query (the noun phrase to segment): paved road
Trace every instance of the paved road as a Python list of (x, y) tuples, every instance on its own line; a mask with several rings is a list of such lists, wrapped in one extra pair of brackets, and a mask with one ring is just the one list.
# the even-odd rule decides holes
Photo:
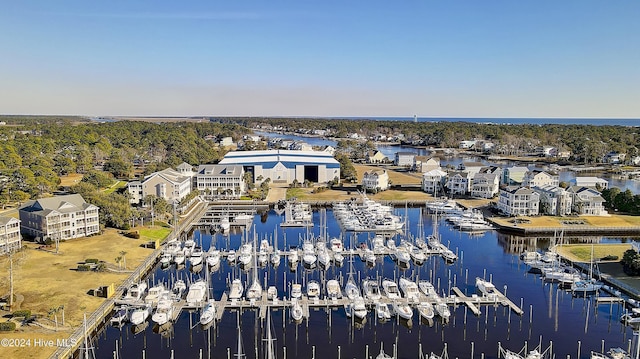
[(286, 199), (286, 191), (288, 187), (288, 185), (284, 184), (275, 184), (271, 183), (270, 186), (269, 192), (266, 199), (267, 202), (275, 202)]

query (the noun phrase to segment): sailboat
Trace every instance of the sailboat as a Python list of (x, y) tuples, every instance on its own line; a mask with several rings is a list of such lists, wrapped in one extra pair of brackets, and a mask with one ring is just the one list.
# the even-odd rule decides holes
[(253, 269), (252, 267), (253, 275), (252, 283), (247, 290), (246, 296), (248, 300), (256, 300), (262, 297), (262, 287), (258, 278), (257, 273), (258, 268), (257, 267), (257, 257), (255, 251), (256, 246), (255, 245), (255, 237), (254, 240), (254, 246), (253, 244), (254, 252), (252, 257), (253, 259)]
[(571, 291), (575, 294), (579, 294), (594, 293), (598, 291), (602, 287), (602, 283), (598, 282), (592, 277), (593, 273), (593, 244), (591, 250), (591, 254), (589, 272), (589, 278), (587, 279), (573, 282), (571, 286)]
[(240, 313), (238, 310), (237, 319), (237, 338), (238, 336), (236, 354), (234, 354), (235, 359), (236, 358), (246, 358), (245, 354), (243, 353), (242, 338), (241, 330), (240, 325)]
[(262, 340), (266, 341), (265, 342), (265, 353), (264, 358), (267, 359), (274, 359), (276, 358), (274, 342), (276, 340), (272, 336), (270, 320), (271, 315), (270, 314), (270, 310), (267, 310), (267, 314), (266, 331), (267, 329), (266, 338)]

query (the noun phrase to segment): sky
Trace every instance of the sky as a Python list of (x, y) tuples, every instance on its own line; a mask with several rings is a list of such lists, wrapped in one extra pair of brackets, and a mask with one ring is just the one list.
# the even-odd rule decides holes
[(96, 1), (77, 0), (24, 0), (0, 2), (0, 114), (52, 114), (102, 116), (334, 116), (469, 117), (640, 118), (640, 0), (443, 0), (369, 1), (253, 0), (224, 1), (126, 0)]

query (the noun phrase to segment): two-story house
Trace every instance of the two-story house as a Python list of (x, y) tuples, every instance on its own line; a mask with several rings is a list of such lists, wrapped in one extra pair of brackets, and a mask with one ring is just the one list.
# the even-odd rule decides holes
[(537, 187), (552, 186), (557, 187), (559, 184), (559, 177), (557, 174), (540, 170), (531, 170), (526, 172), (523, 178), (522, 186), (533, 187)]
[(434, 169), (423, 173), (422, 179), (422, 183), (421, 187), (424, 192), (432, 194), (437, 197), (438, 193), (442, 194), (444, 185), (447, 179), (448, 174), (440, 169)]
[(389, 177), (387, 171), (380, 169), (376, 170), (372, 170), (364, 173), (362, 182), (362, 186), (364, 190), (371, 191), (381, 191), (389, 189)]

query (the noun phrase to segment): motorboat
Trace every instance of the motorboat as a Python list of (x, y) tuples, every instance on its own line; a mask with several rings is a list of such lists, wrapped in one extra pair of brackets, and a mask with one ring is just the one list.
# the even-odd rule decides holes
[(125, 301), (130, 302), (136, 302), (141, 300), (147, 288), (147, 284), (143, 282), (138, 282), (140, 283), (134, 283), (128, 288), (126, 294), (121, 298)]
[(409, 305), (401, 302), (395, 301), (392, 303), (392, 307), (394, 314), (398, 315), (400, 318), (408, 320), (412, 318), (413, 314), (413, 311)]
[(250, 243), (247, 243), (242, 245), (239, 251), (238, 260), (241, 265), (245, 268), (248, 268), (252, 261), (252, 257), (253, 247)]
[(418, 283), (419, 290), (425, 295), (428, 297), (431, 297), (437, 294), (437, 293), (433, 285), (430, 281), (426, 280), (419, 280)]
[(152, 316), (152, 320), (160, 326), (161, 326), (171, 321), (173, 316), (174, 310), (173, 302), (169, 296), (163, 296), (158, 302), (155, 313)]
[(174, 284), (172, 288), (172, 294), (177, 300), (181, 299), (187, 288), (185, 281), (181, 279), (178, 279)]
[(497, 290), (494, 284), (489, 281), (483, 279), (479, 277), (476, 277), (476, 285), (478, 289), (483, 295), (488, 296), (495, 296), (497, 292)]
[(388, 304), (380, 302), (376, 302), (375, 308), (376, 316), (377, 316), (379, 320), (384, 321), (391, 319), (391, 312), (389, 307)]
[(362, 283), (363, 291), (365, 298), (376, 301), (380, 299), (381, 297), (380, 286), (379, 288), (378, 282), (374, 280), (368, 279), (369, 280), (364, 280)]
[(230, 221), (228, 216), (226, 216), (221, 218), (219, 223), (218, 225), (221, 232), (226, 233), (230, 230)]
[(305, 267), (309, 268), (313, 268), (316, 264), (317, 259), (313, 245), (310, 241), (305, 241), (303, 244), (303, 258), (302, 260)]
[(437, 297), (436, 300), (434, 307), (435, 313), (441, 317), (444, 321), (446, 321), (450, 318), (451, 314), (451, 313), (447, 304), (439, 297)]
[(129, 320), (129, 314), (128, 307), (124, 305), (119, 307), (115, 310), (115, 311), (110, 320), (111, 325), (121, 325)]
[(352, 300), (356, 298), (361, 296), (360, 290), (356, 284), (352, 274), (349, 274), (349, 276), (347, 282), (346, 282), (344, 291), (348, 298)]
[(177, 252), (173, 257), (173, 261), (176, 265), (177, 266), (183, 265), (185, 263), (186, 257), (184, 253), (185, 252)]
[(571, 291), (575, 294), (580, 294), (595, 293), (599, 291), (603, 284), (593, 279), (585, 279), (587, 280), (582, 280), (574, 282), (571, 286)]
[(331, 263), (331, 257), (326, 249), (322, 249), (324, 250), (319, 251), (317, 257), (318, 262), (322, 267), (323, 268), (329, 268)]
[(366, 248), (365, 250), (364, 248), (363, 257), (364, 261), (370, 266), (374, 266), (376, 262), (376, 257), (372, 249)]
[(215, 319), (216, 313), (215, 301), (213, 300), (209, 300), (203, 309), (200, 316), (200, 324), (204, 326), (208, 325), (210, 323)]
[(167, 252), (163, 252), (160, 257), (160, 261), (161, 265), (166, 266), (168, 266), (171, 262), (173, 258), (173, 256), (172, 254)]
[(420, 302), (416, 307), (416, 308), (418, 312), (421, 317), (428, 320), (433, 318), (435, 314), (435, 311), (433, 305), (429, 302)]
[(410, 255), (406, 249), (402, 247), (398, 247), (395, 253), (396, 259), (399, 265), (401, 265), (405, 267), (409, 267), (410, 265), (411, 256)]
[(288, 252), (288, 260), (290, 267), (293, 267), (298, 261), (299, 260), (298, 251), (296, 247), (292, 247)]
[(621, 316), (620, 320), (623, 324), (628, 325), (636, 325), (640, 323), (640, 308), (632, 308), (631, 312), (626, 313)]
[(410, 300), (414, 301), (418, 301), (419, 299), (419, 289), (417, 284), (416, 283), (405, 278), (400, 278), (399, 282), (399, 286), (403, 294), (403, 297)]
[(330, 247), (331, 251), (335, 253), (342, 252), (343, 250), (343, 245), (342, 240), (336, 237), (334, 237), (330, 239)]
[(190, 257), (189, 256), (189, 261), (192, 267), (198, 266), (198, 265), (202, 264), (204, 254), (202, 249), (200, 246), (196, 246), (192, 251)]
[(392, 300), (399, 299), (400, 297), (398, 286), (395, 282), (389, 279), (384, 279), (382, 282), (382, 290), (384, 294), (387, 298)]
[(299, 300), (292, 300), (292, 305), (290, 311), (291, 316), (294, 321), (298, 322), (302, 321), (304, 314), (302, 307), (298, 301)]
[(278, 299), (278, 295), (277, 288), (274, 286), (269, 286), (267, 290), (267, 299), (273, 301), (277, 301)]
[(280, 264), (281, 258), (281, 252), (279, 249), (275, 249), (272, 253), (270, 259), (271, 263), (273, 266), (277, 266)]
[(206, 262), (209, 267), (215, 267), (219, 265), (220, 263), (220, 251), (218, 250), (213, 246), (211, 246), (207, 254), (206, 261)]
[(338, 281), (334, 279), (326, 281), (326, 285), (327, 297), (331, 299), (338, 299), (342, 297), (341, 291), (340, 289), (340, 285)]
[(310, 299), (313, 298), (318, 298), (320, 294), (320, 286), (318, 282), (314, 280), (312, 280), (308, 282), (307, 287), (307, 295)]
[(160, 298), (166, 291), (164, 284), (160, 283), (155, 286), (149, 288), (147, 295), (145, 298), (145, 303), (155, 306), (156, 305)]
[(191, 239), (186, 239), (183, 245), (183, 252), (185, 255), (186, 256), (191, 256), (192, 253), (197, 244), (196, 244), (195, 240)]
[(236, 260), (236, 251), (232, 249), (233, 250), (229, 250), (227, 254), (227, 262), (230, 264), (234, 264)]
[(345, 312), (348, 317), (354, 316), (356, 318), (361, 319), (365, 318), (367, 313), (367, 309), (364, 300), (364, 298), (360, 297), (356, 297), (349, 303), (345, 303)]
[(377, 359), (393, 359), (395, 358), (385, 353), (383, 349), (383, 345), (381, 342), (381, 346), (379, 354), (374, 358)]
[(340, 252), (334, 252), (333, 254), (333, 258), (335, 265), (341, 267), (344, 261), (344, 257), (342, 253)]
[(254, 278), (252, 282), (252, 283), (246, 292), (246, 296), (247, 300), (257, 300), (261, 298), (262, 294), (262, 287), (259, 280), (255, 277)]
[(410, 255), (415, 264), (419, 264), (417, 265), (423, 264), (426, 259), (426, 257), (423, 250), (417, 247), (413, 247), (410, 252)]
[(293, 283), (291, 286), (291, 298), (297, 299), (301, 298), (302, 294), (302, 285), (298, 283)]
[(146, 306), (139, 307), (133, 310), (130, 315), (130, 321), (133, 326), (139, 325), (147, 321), (148, 317), (151, 315), (152, 309), (150, 305), (144, 305)]
[(240, 279), (236, 278), (231, 283), (229, 291), (229, 299), (234, 300), (240, 299), (241, 298), (243, 294), (244, 288)]
[(202, 303), (206, 300), (208, 288), (206, 281), (202, 280), (198, 280), (189, 286), (189, 289), (186, 298), (186, 302), (188, 306), (194, 306)]

